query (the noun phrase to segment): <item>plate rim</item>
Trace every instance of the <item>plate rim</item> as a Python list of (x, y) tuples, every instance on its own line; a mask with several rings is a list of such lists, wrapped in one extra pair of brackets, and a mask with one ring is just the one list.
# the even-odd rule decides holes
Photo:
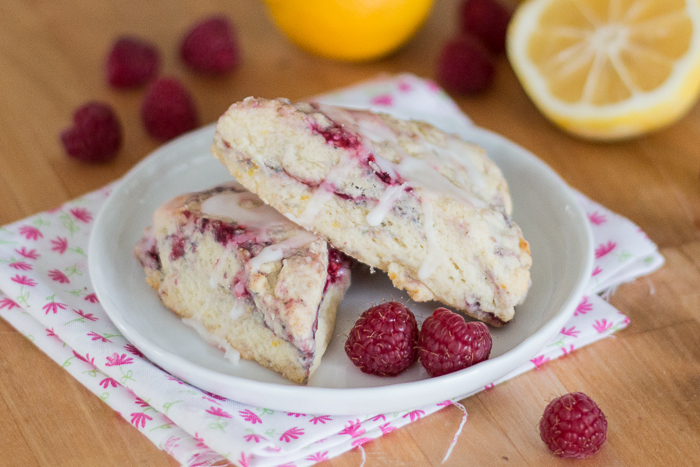
[[(209, 133), (213, 135), (215, 122), (181, 136), (159, 147), (134, 166), (119, 180), (97, 215), (89, 238), (88, 268), (95, 292), (109, 318), (128, 340), (138, 347), (151, 362), (189, 384), (211, 392), (209, 383), (234, 387), (239, 391), (233, 401), (290, 412), (307, 413), (322, 413), (332, 415), (353, 415), (361, 413), (384, 413), (415, 408), (416, 404), (403, 404), (397, 394), (406, 391), (417, 392), (424, 395), (422, 406), (466, 395), (453, 390), (466, 379), (481, 381), (484, 386), (508, 374), (542, 350), (545, 341), (555, 335), (570, 317), (585, 291), (593, 266), (593, 235), (583, 211), (575, 199), (572, 188), (548, 165), (528, 150), (505, 137), (489, 130), (473, 125), (469, 129), (492, 139), (525, 157), (560, 188), (565, 198), (564, 203), (573, 222), (578, 222), (583, 242), (581, 246), (586, 249), (585, 264), (580, 269), (577, 281), (560, 310), (534, 332), (514, 347), (501, 355), (489, 359), (487, 366), (477, 365), (441, 377), (372, 387), (350, 388), (335, 388), (291, 385), (253, 380), (244, 377), (227, 374), (203, 367), (183, 357), (171, 353), (150, 340), (122, 317), (123, 313), (103, 288), (104, 275), (100, 266), (104, 249), (100, 247), (103, 240), (97, 234), (108, 216), (111, 207), (117, 203), (120, 193), (139, 180), (141, 172), (159, 164), (161, 158), (175, 147), (194, 143)], [(196, 378), (182, 377), (181, 367)], [(363, 410), (352, 409), (359, 400)], [(193, 379), (201, 379), (206, 384), (194, 383)], [(250, 397), (251, 392), (257, 396)]]

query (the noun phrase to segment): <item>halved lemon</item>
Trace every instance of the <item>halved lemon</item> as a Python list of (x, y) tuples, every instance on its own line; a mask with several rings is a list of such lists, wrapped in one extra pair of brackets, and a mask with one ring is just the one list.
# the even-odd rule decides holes
[(509, 60), (524, 89), (542, 113), (559, 126), (579, 136), (601, 140), (613, 140), (634, 136), (669, 125), (684, 115), (694, 105), (700, 91), (700, 0), (529, 0), (520, 6), (510, 23), (507, 38), (507, 52)]

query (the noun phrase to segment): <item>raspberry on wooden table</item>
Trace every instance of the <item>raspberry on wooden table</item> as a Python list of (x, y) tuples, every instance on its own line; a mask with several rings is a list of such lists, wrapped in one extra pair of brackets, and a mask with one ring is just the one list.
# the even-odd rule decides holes
[(582, 392), (575, 392), (558, 397), (546, 407), (540, 423), (540, 434), (542, 439), (556, 456), (567, 458), (586, 458), (596, 453), (606, 440), (607, 432), (607, 421), (603, 412), (591, 398)]
[(118, 118), (111, 107), (107, 104), (93, 101), (86, 104), (77, 109), (73, 116), (74, 125), (61, 133), (61, 140), (69, 156), (84, 162), (106, 162), (114, 158), (122, 144), (122, 129)]
[(153, 82), (147, 91), (142, 104), (141, 113), (143, 124), (150, 135), (162, 141), (166, 141), (195, 128), (200, 124), (194, 101), (186, 88), (176, 78), (160, 78)]
[(237, 66), (240, 56), (233, 27), (229, 20), (222, 16), (215, 16), (201, 22), (194, 26), (186, 35), (181, 45), (180, 53), (183, 60), (195, 71), (208, 74), (223, 74), (232, 70)]
[(418, 326), (412, 312), (403, 305), (397, 302), (386, 302), (370, 308), (364, 312), (356, 322), (350, 333), (345, 345), (345, 352), (354, 364), (363, 372), (381, 376), (396, 376), (410, 366), (417, 358), (416, 344), (418, 339)]
[(437, 78), (440, 84), (447, 90), (462, 93), (476, 93), (484, 91), (490, 87), (494, 80), (495, 69), (493, 57), (476, 38), (467, 34), (463, 34), (448, 41), (444, 46), (438, 59), (437, 68)]
[(114, 44), (107, 60), (106, 67), (107, 81), (111, 86), (119, 88), (129, 88), (143, 85), (152, 79), (157, 75), (160, 62), (159, 52), (155, 46), (139, 38), (126, 36), (118, 39)]
[(419, 356), (422, 364), (431, 377), (439, 376), (463, 369), (488, 359), (492, 346), (492, 340), (487, 325), (481, 322), (466, 322), (462, 316), (442, 307), (437, 309), (424, 322), (421, 329), (418, 346)]
[(461, 25), (462, 31), (471, 33), (478, 37), (494, 54), (499, 54), (505, 52), (506, 34), (507, 29), (512, 13), (507, 8), (496, 0), (465, 0), (461, 6)]

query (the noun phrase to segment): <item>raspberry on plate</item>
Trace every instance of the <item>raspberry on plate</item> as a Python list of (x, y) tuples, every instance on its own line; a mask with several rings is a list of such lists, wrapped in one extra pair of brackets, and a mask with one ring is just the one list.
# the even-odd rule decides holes
[(345, 352), (354, 364), (363, 372), (381, 376), (396, 376), (410, 366), (417, 358), (416, 344), (418, 339), (418, 326), (412, 312), (403, 305), (397, 302), (387, 302), (370, 308), (364, 312), (356, 322), (350, 333), (345, 345)]
[(143, 124), (150, 135), (162, 141), (166, 141), (195, 128), (200, 124), (194, 102), (188, 90), (176, 78), (160, 78), (153, 82), (147, 91), (142, 104), (141, 113)]
[(463, 369), (488, 359), (492, 346), (492, 340), (487, 325), (481, 322), (466, 322), (462, 316), (442, 307), (436, 309), (431, 316), (424, 321), (420, 333), (418, 348), (419, 356), (422, 364), (432, 378)]
[(74, 125), (61, 133), (61, 140), (69, 156), (84, 162), (106, 162), (114, 158), (122, 144), (122, 129), (119, 120), (110, 105), (94, 101), (86, 104), (77, 109), (73, 116)]
[(508, 9), (496, 0), (466, 0), (462, 3), (461, 10), (461, 25), (462, 31), (471, 33), (478, 37), (493, 53), (498, 54), (505, 52), (506, 35), (507, 27), (512, 14)]
[(159, 52), (155, 46), (137, 37), (121, 37), (114, 44), (107, 60), (106, 67), (107, 80), (110, 85), (117, 88), (131, 88), (143, 85), (155, 77), (158, 71), (160, 61)]
[(476, 93), (484, 91), (490, 87), (494, 80), (495, 69), (493, 57), (476, 38), (466, 33), (448, 41), (444, 46), (438, 60), (437, 67), (437, 78), (440, 84), (448, 90), (463, 93)]
[(215, 16), (198, 23), (187, 33), (181, 45), (180, 53), (183, 60), (195, 71), (208, 74), (223, 74), (232, 70), (237, 66), (239, 59), (239, 52), (233, 27), (229, 20), (222, 16)]
[(564, 458), (586, 458), (596, 453), (606, 440), (607, 428), (607, 421), (603, 412), (591, 398), (582, 392), (575, 392), (558, 397), (546, 407), (540, 423), (540, 434), (541, 438), (555, 455)]

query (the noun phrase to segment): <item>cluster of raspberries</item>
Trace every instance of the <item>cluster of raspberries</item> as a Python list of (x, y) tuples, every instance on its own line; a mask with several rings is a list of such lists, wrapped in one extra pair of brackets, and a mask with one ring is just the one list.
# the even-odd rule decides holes
[(489, 88), (494, 81), (496, 57), (503, 54), (505, 49), (507, 26), (513, 13), (497, 0), (464, 0), (459, 11), (459, 34), (447, 42), (443, 47), (437, 63), (437, 78), (440, 84), (449, 91), (467, 94), (479, 93)]
[[(140, 38), (125, 36), (116, 40), (108, 56), (106, 64), (106, 78), (109, 85), (118, 89), (139, 88), (149, 83), (141, 107), (141, 120), (147, 132), (159, 141), (166, 141), (199, 126), (199, 118), (194, 100), (185, 86), (175, 77), (158, 77), (160, 54), (156, 46)], [(68, 155), (85, 162), (105, 162), (114, 158), (122, 144), (122, 127), (112, 107), (104, 103), (93, 101), (82, 106), (73, 114), (73, 126), (61, 132), (61, 139)], [(214, 16), (194, 25), (185, 35), (180, 45), (180, 58), (191, 69), (202, 74), (217, 75), (228, 73), (236, 68), (240, 59), (234, 28), (226, 17)]]
[(492, 340), (487, 326), (481, 322), (466, 322), (462, 316), (443, 308), (438, 308), (424, 322), (419, 330), (414, 314), (402, 304), (397, 302), (386, 302), (364, 311), (350, 332), (345, 345), (346, 354), (359, 369), (366, 373), (384, 376), (394, 376), (402, 372), (419, 359), (430, 376), (435, 377), (450, 373), (473, 365), (488, 359), (492, 346)]
[[(381, 376), (395, 376), (411, 366), (418, 358), (431, 377), (442, 376), (471, 366), (488, 359), (492, 346), (492, 340), (487, 326), (480, 322), (466, 322), (462, 316), (443, 308), (438, 308), (423, 323), (420, 330), (414, 315), (407, 307), (397, 302), (387, 302), (367, 309), (359, 318), (350, 332), (345, 345), (345, 352), (354, 364), (363, 372)], [(592, 399), (583, 393), (576, 392), (556, 398), (546, 408), (539, 425), (541, 438), (552, 452), (559, 457), (578, 458), (588, 457), (597, 452), (606, 440), (607, 430), (607, 420), (602, 411)]]

